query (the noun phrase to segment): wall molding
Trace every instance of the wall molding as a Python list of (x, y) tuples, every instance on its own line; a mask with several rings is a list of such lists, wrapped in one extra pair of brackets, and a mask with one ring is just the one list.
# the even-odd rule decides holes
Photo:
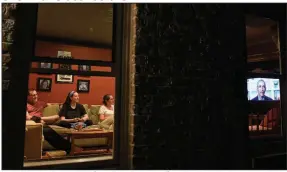
[(102, 76), (111, 77), (115, 77), (115, 73), (113, 72), (94, 71), (85, 71), (71, 70), (55, 69), (50, 69), (32, 68), (31, 70), (30, 68), (30, 73), (45, 74), (62, 74), (71, 75), (88, 76)]

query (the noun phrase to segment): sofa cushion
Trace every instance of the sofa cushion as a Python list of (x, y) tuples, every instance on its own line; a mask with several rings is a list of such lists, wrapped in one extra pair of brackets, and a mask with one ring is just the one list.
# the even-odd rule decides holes
[(54, 104), (48, 103), (46, 108), (44, 108), (43, 115), (43, 116), (47, 117), (49, 116), (58, 115), (60, 108), (59, 109), (59, 104), (55, 103)]
[(88, 107), (88, 104), (82, 104), (84, 107), (86, 111), (87, 114), (89, 109)]
[(93, 124), (98, 124), (99, 120), (99, 116), (98, 112), (99, 114), (99, 110), (101, 106), (102, 105), (91, 105), (91, 106), (89, 110), (88, 117), (89, 115), (90, 120), (92, 120)]

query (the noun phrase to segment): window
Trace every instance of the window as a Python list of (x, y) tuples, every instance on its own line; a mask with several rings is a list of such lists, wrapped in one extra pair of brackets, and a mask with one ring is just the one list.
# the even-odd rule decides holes
[[(119, 137), (123, 138), (128, 131), (127, 118), (128, 114), (121, 112), (127, 111), (126, 105), (121, 101), (126, 98), (122, 92), (121, 86), (125, 79), (122, 67), (128, 64), (128, 60), (122, 59), (122, 51), (127, 45), (122, 45), (125, 41), (128, 45), (130, 40), (122, 41), (123, 23), (122, 19), (124, 12), (121, 5), (103, 4), (38, 4), (38, 12), (37, 33), (35, 39), (35, 55), (32, 59), (29, 77), (29, 88), (34, 88), (28, 92), (28, 100), (42, 102), (35, 106), (28, 104), (28, 115), (33, 116), (34, 111), (40, 109), (41, 113), (34, 116), (43, 116), (42, 121), (39, 117), (29, 118), (26, 123), (25, 154), (24, 167), (32, 167), (40, 161), (45, 164), (49, 160), (70, 159), (70, 162), (79, 162), (77, 158), (94, 157), (100, 160), (118, 160), (119, 148), (124, 149), (128, 142), (124, 140), (120, 143)], [(66, 97), (74, 102), (79, 100), (81, 106), (70, 104), (71, 106), (64, 104)], [(87, 116), (90, 121), (89, 123), (82, 123), (81, 116), (73, 117), (78, 113)], [(69, 118), (64, 125), (60, 122)], [(103, 101), (108, 104), (103, 107)], [(44, 137), (40, 134), (43, 129)], [(121, 124), (126, 122), (126, 127)], [(115, 106), (111, 106), (114, 100)], [(44, 127), (40, 123), (44, 121)], [(58, 113), (59, 119), (56, 118)], [(68, 144), (72, 145), (67, 147)]]
[(282, 126), (281, 121), (281, 93), (282, 85), (281, 80), (282, 76), (281, 65), (280, 51), (279, 30), (278, 23), (275, 21), (267, 18), (259, 17), (252, 15), (248, 15), (246, 18), (246, 32), (247, 50), (248, 58), (247, 56), (249, 77), (247, 80), (247, 85), (249, 105), (249, 126), (250, 136), (266, 136), (281, 135)]

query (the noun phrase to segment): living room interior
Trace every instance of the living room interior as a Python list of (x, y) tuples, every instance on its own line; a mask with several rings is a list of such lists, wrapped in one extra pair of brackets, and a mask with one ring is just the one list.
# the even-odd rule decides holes
[[(93, 156), (109, 155), (112, 159), (113, 149), (113, 129), (104, 129), (99, 126), (99, 109), (102, 104), (104, 94), (109, 94), (116, 97), (116, 79), (112, 56), (113, 38), (113, 9), (112, 4), (43, 4), (39, 4), (37, 26), (37, 34), (35, 40), (35, 58), (42, 58), (47, 60), (43, 62), (32, 62), (29, 77), (29, 88), (35, 89), (38, 95), (38, 99), (47, 103), (48, 106), (43, 110), (43, 116), (50, 116), (58, 114), (67, 95), (71, 91), (79, 92), (80, 102), (84, 107), (93, 125), (80, 130), (73, 131), (56, 125), (56, 122), (48, 125), (64, 138), (69, 139), (76, 145), (84, 149), (80, 154), (68, 154), (62, 150), (57, 150), (46, 141), (42, 134), (42, 125), (31, 121), (26, 121), (25, 151), (25, 161), (34, 161), (51, 159), (58, 159), (79, 156), (77, 157), (95, 155)], [(64, 58), (78, 60), (97, 61), (89, 65), (63, 64), (49, 63), (46, 58)], [(71, 75), (55, 73), (52, 73), (56, 70), (85, 71), (86, 75), (78, 75), (75, 73)], [(99, 72), (98, 76), (92, 73)], [(43, 87), (44, 82), (49, 83)], [(49, 151), (49, 156), (45, 155)]]
[[(280, 65), (280, 43), (278, 37), (279, 37), (278, 26), (277, 22), (271, 19), (260, 17), (253, 15), (246, 15), (246, 31), (247, 53), (248, 68), (249, 76), (249, 80), (257, 77), (259, 78), (280, 79), (281, 72)], [(256, 101), (249, 101), (249, 120), (248, 118), (249, 125), (250, 137), (252, 138), (268, 136), (281, 135), (281, 116), (280, 87), (280, 83), (276, 83), (279, 84), (277, 92), (278, 94), (273, 101), (262, 101), (264, 102)]]

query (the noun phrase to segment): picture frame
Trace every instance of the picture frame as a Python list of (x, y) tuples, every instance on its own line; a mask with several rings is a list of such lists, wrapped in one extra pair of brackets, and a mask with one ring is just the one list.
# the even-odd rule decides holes
[(59, 64), (59, 69), (66, 70), (71, 70), (72, 68), (70, 64)]
[[(58, 58), (67, 59), (73, 59), (72, 55), (71, 57), (71, 52), (62, 51), (58, 51), (58, 55), (57, 56)], [(59, 64), (59, 69), (67, 70), (71, 70), (72, 69), (72, 65), (70, 64)]]
[(88, 93), (90, 90), (90, 80), (77, 80), (77, 92)]
[(78, 70), (81, 71), (91, 71), (91, 66), (89, 65), (78, 65)]
[[(91, 66), (89, 65), (78, 65), (78, 71), (91, 71)], [(86, 77), (91, 77), (89, 76), (81, 75), (79, 76)]]
[[(73, 75), (69, 75), (57, 74), (56, 77), (56, 83), (73, 83), (73, 77), (74, 77)], [(71, 52), (63, 51), (58, 51), (57, 57), (59, 58), (68, 59), (73, 59), (72, 55), (71, 57)], [(59, 64), (59, 69), (66, 70), (70, 70), (72, 69), (72, 65), (70, 64)]]
[(69, 75), (57, 74), (56, 77), (56, 83), (68, 83), (72, 84), (74, 79), (74, 76), (73, 75)]
[(51, 63), (39, 62), (39, 68), (44, 69), (52, 69), (53, 67), (53, 63)]
[(38, 78), (37, 81), (37, 91), (49, 92), (51, 91), (52, 83), (52, 79), (50, 78)]

